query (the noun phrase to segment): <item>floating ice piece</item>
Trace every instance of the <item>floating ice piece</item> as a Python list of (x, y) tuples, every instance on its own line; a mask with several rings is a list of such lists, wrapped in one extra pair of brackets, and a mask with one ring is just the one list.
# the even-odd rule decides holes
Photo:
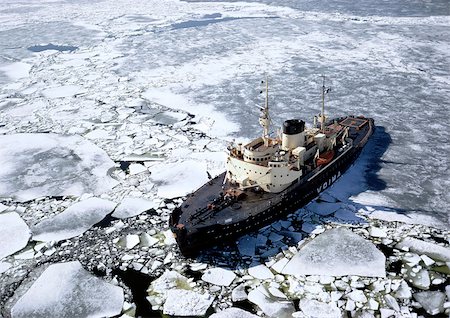
[(232, 290), (231, 297), (232, 297), (232, 301), (235, 302), (246, 300), (248, 298), (247, 293), (246, 293), (244, 284), (240, 284)]
[(370, 242), (344, 228), (335, 228), (322, 233), (310, 242), (304, 245), (300, 250), (289, 262), (281, 272), (285, 274), (300, 275), (320, 275), (337, 276), (354, 275), (376, 277), (385, 277), (385, 256)]
[(238, 240), (237, 245), (239, 251), (241, 255), (250, 256), (255, 256), (255, 251), (258, 240), (257, 238), (250, 236), (247, 235), (242, 237)]
[(292, 302), (272, 297), (268, 292), (265, 287), (261, 285), (249, 292), (248, 296), (248, 300), (253, 303), (257, 305), (264, 313), (267, 317), (282, 318), (290, 318), (295, 311), (295, 309)]
[(140, 243), (140, 238), (138, 235), (134, 234), (129, 234), (119, 240), (118, 245), (119, 245), (127, 249), (131, 249)]
[(448, 229), (448, 224), (444, 223), (432, 215), (428, 215), (423, 213), (415, 212), (410, 212), (406, 215), (398, 213), (392, 211), (374, 210), (369, 216), (373, 219), (377, 219), (386, 221), (391, 222), (402, 222), (408, 224), (419, 224), (433, 227), (446, 230)]
[(233, 271), (227, 269), (219, 268), (212, 268), (208, 270), (202, 275), (201, 279), (206, 282), (217, 285), (222, 286), (229, 286), (236, 277), (236, 273), (235, 275)]
[(439, 260), (443, 261), (448, 262), (450, 261), (450, 248), (443, 247), (439, 245), (427, 242), (412, 238), (406, 238), (396, 245), (396, 249), (406, 249), (410, 251), (414, 252), (420, 255), (424, 254), (430, 257), (435, 260)]
[(273, 273), (263, 264), (259, 264), (261, 265), (254, 266), (249, 268), (248, 271), (249, 275), (250, 275), (258, 279), (263, 279), (261, 280), (268, 279), (273, 279), (274, 277)]
[(444, 310), (443, 306), (445, 302), (445, 294), (441, 292), (437, 291), (428, 291), (424, 292), (415, 293), (414, 298), (418, 301), (425, 310), (425, 311), (431, 315), (436, 315), (443, 312)]
[(373, 237), (382, 238), (388, 237), (385, 229), (376, 227), (370, 227), (369, 230), (369, 235)]
[(174, 289), (167, 292), (167, 298), (164, 304), (163, 311), (164, 315), (183, 316), (204, 316), (215, 298), (207, 293), (203, 294), (188, 290)]
[(83, 136), (87, 139), (94, 140), (96, 139), (113, 140), (115, 139), (115, 134), (103, 129), (96, 129), (91, 131), (85, 135)]
[(4, 273), (5, 272), (10, 268), (12, 267), (12, 264), (7, 262), (0, 262), (0, 274)]
[(222, 311), (220, 311), (210, 316), (210, 318), (258, 318), (258, 316), (239, 308), (232, 307), (226, 309)]
[(198, 188), (208, 181), (208, 177), (206, 171), (206, 165), (207, 164), (192, 160), (186, 160), (188, 161), (173, 163), (155, 165), (150, 168), (151, 174), (151, 178), (158, 186), (158, 196), (171, 199), (173, 198), (185, 196)]
[(413, 284), (416, 287), (422, 289), (429, 289), (430, 283), (431, 283), (429, 273), (426, 269), (419, 270), (416, 274), (411, 268), (407, 273), (409, 282)]
[(140, 242), (140, 246), (145, 247), (150, 247), (159, 242), (159, 240), (153, 237), (147, 233), (143, 233), (139, 236)]
[(140, 198), (125, 197), (117, 207), (113, 213), (112, 216), (116, 218), (127, 218), (135, 216), (141, 214), (141, 213), (157, 207), (157, 204), (152, 201)]
[(411, 299), (412, 297), (411, 287), (403, 280), (402, 280), (398, 288), (395, 293), (395, 297), (399, 299)]
[(321, 199), (319, 200), (330, 203), (335, 203), (339, 201), (333, 196), (326, 192), (322, 192), (324, 193), (321, 193), (319, 198)]
[(134, 175), (139, 174), (144, 172), (148, 172), (147, 168), (143, 165), (138, 163), (131, 163), (129, 167), (129, 171), (130, 175)]
[(353, 222), (358, 223), (366, 223), (366, 221), (362, 218), (355, 214), (355, 212), (344, 208), (341, 208), (337, 210), (334, 215), (335, 217), (345, 221)]
[(340, 208), (342, 204), (338, 203), (320, 202), (315, 201), (307, 205), (306, 209), (314, 213), (324, 216), (330, 215), (336, 211)]
[(3, 205), (5, 204), (0, 203), (0, 213), (1, 213), (9, 208), (7, 207), (9, 206)]
[(107, 175), (109, 169), (114, 168), (114, 162), (108, 157), (106, 153), (95, 145), (79, 136), (68, 136), (53, 134), (27, 134), (0, 135), (0, 156), (3, 165), (0, 171), (0, 197), (11, 197), (19, 201), (26, 201), (45, 196), (64, 196), (69, 195), (80, 196), (84, 193), (101, 194), (119, 183)]
[(32, 66), (32, 65), (26, 63), (20, 62), (16, 62), (0, 67), (0, 71), (4, 72), (7, 76), (13, 80), (16, 80), (27, 77), (29, 76), (29, 72)]
[(63, 85), (65, 86), (54, 87), (43, 90), (42, 93), (45, 97), (52, 99), (66, 97), (70, 97), (75, 95), (84, 93), (85, 92), (81, 86), (75, 85)]
[(124, 300), (123, 289), (108, 283), (92, 275), (84, 269), (78, 261), (62, 263), (50, 265), (33, 284), (28, 290), (17, 302), (12, 308), (11, 313), (12, 318), (29, 317), (106, 317), (115, 316), (121, 313)]
[(165, 298), (166, 298), (168, 290), (173, 289), (190, 289), (188, 279), (184, 276), (175, 271), (168, 271), (166, 270), (160, 277), (152, 282), (148, 290), (154, 293), (161, 294)]
[(21, 218), (18, 213), (14, 212), (8, 212), (0, 214), (0, 259), (10, 255), (20, 250), (26, 246), (31, 235), (30, 230), (26, 223)]
[(299, 306), (301, 310), (305, 315), (306, 317), (311, 318), (340, 318), (343, 316), (340, 309), (333, 303), (329, 304), (325, 303), (315, 300), (310, 300), (304, 298), (300, 300)]
[(33, 240), (46, 242), (53, 241), (59, 241), (77, 236), (82, 234), (94, 225), (104, 219), (106, 215), (112, 212), (116, 205), (114, 202), (98, 198), (92, 197), (74, 204), (61, 213), (53, 217), (44, 220), (36, 225), (32, 228)]

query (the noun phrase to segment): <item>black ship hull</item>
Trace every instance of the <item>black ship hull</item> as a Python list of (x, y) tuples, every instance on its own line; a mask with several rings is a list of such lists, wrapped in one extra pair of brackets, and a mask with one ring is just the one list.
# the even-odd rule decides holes
[(223, 183), (225, 172), (215, 178), (190, 195), (182, 205), (174, 210), (169, 222), (182, 254), (188, 257), (192, 257), (196, 255), (203, 249), (217, 245), (221, 245), (234, 241), (242, 235), (257, 230), (294, 212), (308, 203), (329, 187), (353, 164), (360, 154), (368, 139), (372, 135), (374, 127), (373, 120), (364, 118), (368, 122), (362, 129), (350, 128), (350, 135), (354, 144), (340, 154), (331, 162), (321, 169), (305, 177), (299, 182), (293, 184), (280, 193), (256, 193), (250, 192), (245, 200), (239, 201), (227, 202), (221, 199)]

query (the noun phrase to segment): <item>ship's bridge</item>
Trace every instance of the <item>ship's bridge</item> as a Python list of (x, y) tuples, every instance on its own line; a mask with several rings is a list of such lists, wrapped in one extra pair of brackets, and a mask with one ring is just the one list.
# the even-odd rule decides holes
[(256, 164), (267, 164), (267, 162), (271, 160), (275, 153), (278, 151), (279, 147), (278, 141), (274, 139), (268, 139), (268, 145), (266, 145), (263, 138), (259, 137), (248, 144), (244, 146), (243, 158), (245, 162), (255, 163)]

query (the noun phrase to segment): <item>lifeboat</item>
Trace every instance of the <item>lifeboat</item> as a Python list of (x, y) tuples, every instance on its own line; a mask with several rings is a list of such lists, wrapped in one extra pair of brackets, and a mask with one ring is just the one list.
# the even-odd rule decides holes
[(332, 161), (332, 160), (334, 157), (334, 150), (330, 150), (330, 151), (325, 152), (319, 155), (319, 158), (316, 159), (316, 165), (318, 166), (325, 165)]

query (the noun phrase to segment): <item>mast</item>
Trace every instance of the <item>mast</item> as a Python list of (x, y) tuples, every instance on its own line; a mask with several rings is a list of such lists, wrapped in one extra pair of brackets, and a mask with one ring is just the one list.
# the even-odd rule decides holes
[(323, 133), (324, 129), (325, 116), (324, 112), (325, 96), (325, 77), (326, 76), (322, 75), (323, 79), (322, 92), (322, 103), (321, 120), (321, 130)]
[[(269, 141), (269, 134), (270, 118), (269, 114), (268, 93), (268, 78), (266, 75), (265, 88), (265, 92), (266, 92), (264, 108), (261, 109), (262, 112), (259, 118), (259, 122), (263, 129), (263, 135), (264, 145), (268, 147)], [(264, 83), (264, 81), (261, 82)]]

